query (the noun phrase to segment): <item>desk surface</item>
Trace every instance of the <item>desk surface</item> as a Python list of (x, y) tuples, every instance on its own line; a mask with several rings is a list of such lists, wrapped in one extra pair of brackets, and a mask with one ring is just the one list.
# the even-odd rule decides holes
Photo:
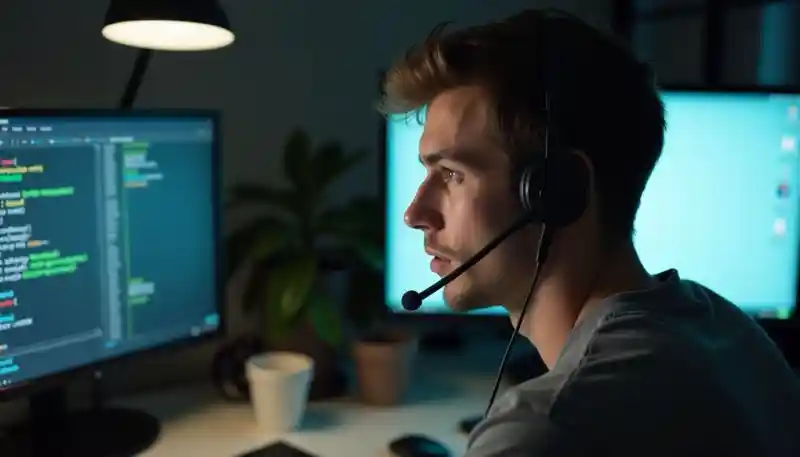
[(448, 446), (456, 457), (466, 450), (466, 436), (457, 430), (459, 420), (484, 412), (499, 356), (492, 353), (467, 356), (473, 366), (465, 367), (465, 357), (427, 356), (415, 366), (414, 382), (406, 402), (399, 406), (386, 408), (370, 407), (348, 400), (310, 404), (300, 430), (283, 435), (271, 435), (257, 430), (250, 403), (232, 403), (221, 400), (210, 386), (200, 385), (135, 397), (122, 404), (148, 411), (162, 420), (162, 433), (158, 442), (143, 455), (147, 457), (173, 457), (178, 456), (207, 457), (232, 457), (260, 447), (277, 439), (282, 439), (321, 457), (375, 457), (385, 455), (388, 442), (400, 434), (419, 433), (434, 437)]

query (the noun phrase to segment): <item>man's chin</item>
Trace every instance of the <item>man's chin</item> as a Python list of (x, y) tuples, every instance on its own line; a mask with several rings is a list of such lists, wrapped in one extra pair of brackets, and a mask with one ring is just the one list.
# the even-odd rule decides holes
[(478, 294), (471, 293), (464, 291), (453, 291), (446, 288), (444, 292), (445, 301), (448, 307), (455, 312), (464, 313), (495, 306), (493, 305), (489, 305), (485, 299)]

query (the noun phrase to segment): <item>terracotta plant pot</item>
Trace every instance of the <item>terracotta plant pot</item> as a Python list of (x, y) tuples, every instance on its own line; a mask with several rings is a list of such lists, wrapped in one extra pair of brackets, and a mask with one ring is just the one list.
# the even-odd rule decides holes
[(375, 337), (360, 340), (355, 343), (353, 353), (355, 365), (359, 399), (366, 404), (381, 406), (389, 406), (399, 404), (407, 392), (413, 364), (417, 350), (417, 340), (411, 335), (398, 332), (388, 332)]

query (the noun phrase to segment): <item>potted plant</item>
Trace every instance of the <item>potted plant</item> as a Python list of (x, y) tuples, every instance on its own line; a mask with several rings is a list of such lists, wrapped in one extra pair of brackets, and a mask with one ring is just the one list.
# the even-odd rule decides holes
[(331, 280), (337, 272), (346, 272), (353, 268), (364, 270), (381, 270), (383, 265), (383, 227), (380, 206), (375, 198), (357, 197), (333, 207), (328, 199), (330, 187), (366, 157), (365, 151), (346, 153), (339, 143), (329, 142), (314, 146), (306, 133), (296, 129), (285, 142), (283, 158), (284, 171), (290, 185), (286, 187), (246, 184), (234, 186), (230, 192), (229, 207), (254, 206), (261, 209), (259, 216), (229, 237), (227, 257), (228, 278), (246, 267), (248, 271), (242, 299), (243, 311), (256, 322), (256, 331), (267, 349), (297, 351), (312, 357), (315, 363), (315, 374), (310, 393), (311, 400), (344, 394), (345, 385), (339, 362), (339, 355), (344, 342), (344, 309), (331, 291)]
[(417, 341), (412, 334), (390, 324), (386, 318), (388, 313), (384, 300), (384, 281), (381, 271), (358, 265), (351, 271), (348, 303), (348, 315), (357, 332), (352, 349), (359, 397), (364, 403), (380, 406), (390, 406), (401, 402), (408, 389), (413, 363), (417, 350)]

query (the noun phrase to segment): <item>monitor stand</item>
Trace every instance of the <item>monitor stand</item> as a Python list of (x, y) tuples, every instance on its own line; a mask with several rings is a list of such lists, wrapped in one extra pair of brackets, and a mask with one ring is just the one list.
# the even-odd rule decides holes
[[(537, 353), (532, 353), (526, 352), (524, 355), (514, 356), (510, 358), (503, 372), (503, 378), (506, 384), (514, 386), (539, 376), (545, 373), (547, 369), (543, 362)], [(472, 429), (482, 420), (483, 416), (479, 415), (475, 415), (458, 421), (458, 428), (461, 433), (467, 434), (471, 433)]]
[(119, 408), (104, 408), (98, 407), (82, 411), (71, 412), (67, 410), (66, 392), (63, 388), (36, 394), (30, 398), (30, 417), (27, 422), (7, 428), (0, 433), (0, 448), (3, 456), (20, 457), (41, 457), (45, 456), (60, 457), (74, 456), (89, 457), (103, 457), (134, 456), (149, 448), (157, 439), (160, 433), (160, 423), (156, 418), (144, 412)]
[(427, 350), (435, 352), (456, 352), (462, 350), (465, 344), (462, 334), (455, 327), (451, 326), (443, 329), (438, 329), (432, 332), (424, 334), (419, 344), (423, 350)]

